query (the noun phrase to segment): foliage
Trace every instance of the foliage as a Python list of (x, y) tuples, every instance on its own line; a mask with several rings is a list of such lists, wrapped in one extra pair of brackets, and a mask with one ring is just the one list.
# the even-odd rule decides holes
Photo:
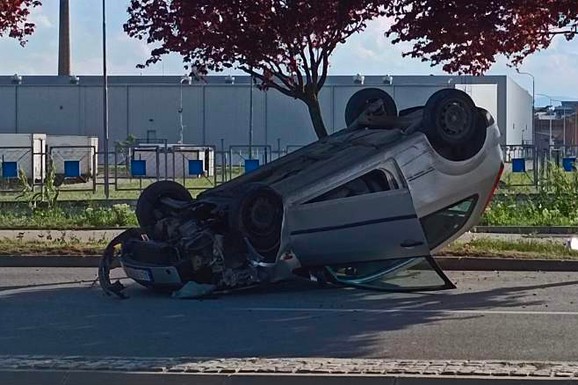
[(58, 207), (41, 209), (23, 208), (14, 208), (10, 210), (4, 210), (0, 211), (0, 222), (4, 228), (57, 229), (107, 228), (120, 227), (130, 227), (138, 225), (134, 211), (131, 207), (125, 204), (120, 204), (109, 207), (95, 206), (90, 206), (85, 208), (77, 207)]
[(34, 209), (48, 208), (50, 209), (56, 207), (60, 191), (55, 182), (56, 177), (54, 168), (52, 164), (52, 159), (50, 162), (44, 184), (39, 192), (35, 192), (31, 183), (29, 182), (25, 172), (20, 168), (18, 172), (18, 177), (21, 187), (21, 194), (16, 198), (18, 199), (22, 198), (27, 201), (31, 208)]
[(386, 14), (393, 18), (393, 24), (386, 35), (395, 37), (393, 43), (414, 41), (413, 47), (405, 56), (418, 57), (425, 61), (431, 61), (432, 66), (443, 63), (443, 69), (448, 72), (480, 74), (489, 69), (497, 55), (504, 54), (514, 65), (518, 65), (529, 55), (537, 51), (548, 48), (555, 36), (562, 35), (569, 41), (576, 36), (578, 25), (578, 3), (574, 0), (524, 0), (480, 1), (476, 0), (458, 1), (422, 0), (392, 0)]
[(125, 227), (129, 225), (136, 225), (134, 213), (128, 204), (114, 204), (111, 208), (95, 207), (97, 208), (89, 207), (85, 210), (83, 219), (76, 223), (81, 226), (85, 224), (88, 224), (94, 227)]
[(569, 173), (551, 163), (547, 169), (546, 178), (540, 183), (537, 193), (525, 195), (523, 200), (518, 195), (503, 191), (494, 201), (486, 211), (481, 223), (487, 225), (512, 226), (578, 226), (578, 171)]
[(28, 20), (31, 9), (41, 5), (41, 2), (37, 0), (13, 0), (5, 1), (6, 0), (0, 2), (0, 37), (6, 36), (19, 40), (22, 46), (26, 41), (26, 37), (34, 32), (35, 25)]
[(201, 76), (208, 71), (218, 71), (235, 66), (257, 79), (262, 89), (272, 88), (286, 95), (303, 101), (308, 107), (315, 131), (320, 138), (327, 135), (319, 106), (318, 95), (325, 82), (329, 66), (329, 57), (337, 46), (352, 35), (365, 29), (367, 21), (384, 15), (383, 0), (294, 0), (290, 1), (284, 0), (132, 0), (128, 10), (130, 17), (124, 27), (129, 36), (141, 39), (146, 39), (147, 43), (160, 45), (151, 54), (145, 65), (157, 62), (168, 52), (178, 52), (196, 76)]

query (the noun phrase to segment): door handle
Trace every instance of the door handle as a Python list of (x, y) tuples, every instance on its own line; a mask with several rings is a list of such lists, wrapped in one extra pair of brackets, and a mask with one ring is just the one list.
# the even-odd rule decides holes
[(406, 248), (411, 248), (423, 245), (425, 243), (421, 241), (411, 240), (406, 240), (400, 244), (401, 247)]

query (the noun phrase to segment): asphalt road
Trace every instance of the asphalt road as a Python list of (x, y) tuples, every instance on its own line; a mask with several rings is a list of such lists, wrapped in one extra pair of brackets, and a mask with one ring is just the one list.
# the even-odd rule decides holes
[(320, 288), (315, 285), (299, 283), (280, 284), (270, 289), (256, 289), (224, 295), (208, 300), (179, 300), (152, 293), (133, 284), (127, 291), (131, 298), (123, 301), (103, 295), (99, 287), (91, 287), (90, 281), (95, 277), (96, 269), (16, 268), (0, 268), (0, 355), (56, 355), (156, 357), (301, 357), (435, 359), (574, 361), (578, 355), (578, 273), (476, 272), (449, 272), (449, 276), (457, 284), (458, 289), (435, 293), (401, 294), (370, 292), (354, 289)]

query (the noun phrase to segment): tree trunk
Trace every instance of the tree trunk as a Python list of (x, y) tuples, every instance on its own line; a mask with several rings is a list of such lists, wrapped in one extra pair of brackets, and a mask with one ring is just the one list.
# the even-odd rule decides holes
[(328, 135), (327, 130), (324, 123), (319, 102), (317, 95), (311, 95), (304, 101), (308, 107), (309, 114), (312, 121), (315, 132), (318, 138), (322, 138)]

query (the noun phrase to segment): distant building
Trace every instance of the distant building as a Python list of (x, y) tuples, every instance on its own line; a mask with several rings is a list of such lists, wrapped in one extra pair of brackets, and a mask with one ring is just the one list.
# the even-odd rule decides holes
[[(182, 121), (184, 143), (228, 148), (232, 145), (247, 145), (251, 136), (253, 145), (267, 145), (273, 148), (304, 145), (316, 140), (306, 106), (301, 101), (292, 99), (272, 89), (264, 93), (254, 88), (252, 98), (248, 76), (209, 76), (206, 82), (193, 81), (190, 85), (177, 76), (110, 76), (109, 81), (109, 121), (111, 146), (116, 141), (122, 141), (131, 134), (139, 138), (151, 140), (165, 139), (169, 143), (175, 143), (179, 140)], [(390, 93), (397, 103), (398, 110), (424, 104), (434, 91), (449, 87), (456, 87), (469, 93), (477, 104), (493, 114), (502, 132), (501, 143), (514, 145), (533, 142), (532, 121), (532, 96), (507, 76), (488, 76), (482, 77), (460, 76), (330, 76), (319, 96), (324, 119), (330, 133), (345, 127), (344, 115), (345, 105), (353, 93), (364, 87), (379, 87)], [(82, 135), (102, 137), (103, 115), (102, 76), (26, 76), (20, 77), (0, 76), (0, 133), (42, 133), (64, 135)]]
[[(560, 106), (552, 107), (537, 108), (535, 112), (535, 123), (537, 143), (539, 151), (542, 152), (549, 149), (549, 140), (551, 137), (550, 145), (557, 147), (563, 146), (570, 147), (574, 147), (578, 145), (578, 101), (562, 101)], [(576, 153), (576, 151), (571, 152)]]

